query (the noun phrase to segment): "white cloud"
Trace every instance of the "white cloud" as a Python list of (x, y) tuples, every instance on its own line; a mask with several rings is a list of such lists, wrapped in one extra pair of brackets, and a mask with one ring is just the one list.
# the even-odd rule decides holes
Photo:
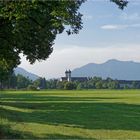
[(102, 27), (101, 25), (101, 29), (112, 30), (124, 29), (128, 27), (128, 25), (103, 25)]
[(124, 25), (119, 24), (121, 25), (117, 25), (113, 24), (115, 25), (111, 24), (113, 25), (109, 24), (111, 25), (105, 25), (101, 26), (101, 29), (110, 30), (119, 30), (129, 28), (139, 28), (140, 26), (140, 24), (132, 24), (126, 25), (128, 24)]
[(140, 19), (140, 15), (137, 13), (130, 14), (124, 13), (123, 12), (120, 16), (120, 19), (127, 20), (139, 20)]
[(137, 61), (140, 62), (140, 47), (139, 45), (131, 44), (118, 44), (107, 47), (90, 47), (70, 46), (65, 46), (65, 48), (58, 49), (54, 50), (54, 51), (48, 60), (38, 63), (40, 62), (35, 63), (37, 64), (31, 65), (25, 61), (25, 58), (22, 58), (22, 62), (20, 66), (32, 72), (44, 77), (49, 78), (60, 77), (64, 75), (64, 71), (67, 69), (71, 69), (72, 70), (75, 68), (79, 67), (88, 63), (93, 63), (91, 62), (97, 63), (101, 63), (106, 61), (110, 59), (129, 60)]

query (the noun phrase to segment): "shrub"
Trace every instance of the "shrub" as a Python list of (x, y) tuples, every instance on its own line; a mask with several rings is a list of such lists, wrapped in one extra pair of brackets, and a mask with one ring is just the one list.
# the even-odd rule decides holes
[(33, 85), (30, 85), (26, 88), (29, 90), (37, 90), (37, 87)]
[(72, 82), (66, 82), (64, 86), (64, 89), (69, 90), (71, 90), (76, 89), (76, 85)]

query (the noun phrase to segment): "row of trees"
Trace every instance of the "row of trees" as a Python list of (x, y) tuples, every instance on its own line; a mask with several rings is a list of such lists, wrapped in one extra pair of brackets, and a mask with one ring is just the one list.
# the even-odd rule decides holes
[(3, 89), (33, 89), (31, 90), (35, 89), (34, 90), (38, 88), (45, 89), (46, 87), (46, 79), (44, 78), (40, 78), (34, 81), (31, 80), (27, 77), (25, 77), (19, 74), (18, 75), (12, 74), (8, 76), (7, 75), (7, 80), (2, 81), (0, 85), (0, 88)]
[(132, 82), (128, 84), (127, 82), (122, 84), (122, 83), (119, 82), (121, 81), (110, 79), (112, 78), (108, 78), (104, 80), (102, 78), (98, 77), (93, 77), (95, 78), (90, 78), (89, 80), (82, 82), (77, 81), (71, 82), (55, 80), (56, 79), (52, 80), (46, 81), (46, 88), (49, 89), (64, 89), (68, 90), (77, 89), (79, 90), (84, 89), (140, 89), (140, 82), (138, 81), (132, 81)]
[(78, 89), (78, 90), (85, 89), (126, 89), (130, 88), (135, 89), (140, 89), (140, 83), (139, 81), (135, 81), (129, 82), (129, 84), (126, 82), (121, 83), (120, 81), (111, 79), (112, 78), (108, 78), (104, 80), (103, 79), (99, 77), (95, 77), (91, 78), (88, 80), (83, 82), (77, 81), (69, 82), (65, 81), (61, 81), (57, 79), (53, 79), (47, 80), (44, 78), (38, 78), (37, 80), (33, 81), (28, 78), (25, 77), (21, 75), (17, 75), (12, 74), (1, 84), (1, 88), (5, 88), (6, 89), (10, 88), (11, 89), (26, 89), (30, 90), (47, 89), (63, 89), (67, 90)]

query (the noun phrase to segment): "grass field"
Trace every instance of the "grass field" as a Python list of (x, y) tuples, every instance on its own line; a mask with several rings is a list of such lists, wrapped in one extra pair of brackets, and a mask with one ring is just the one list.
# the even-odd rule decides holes
[(127, 90), (122, 91), (108, 90), (94, 90), (92, 91), (6, 91), (0, 92), (0, 138), (22, 138), (37, 139), (41, 138), (58, 139), (98, 139), (136, 139), (140, 139), (140, 90)]

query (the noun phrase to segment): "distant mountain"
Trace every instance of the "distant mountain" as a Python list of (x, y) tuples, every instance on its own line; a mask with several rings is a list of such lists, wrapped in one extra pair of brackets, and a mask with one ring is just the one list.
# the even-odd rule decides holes
[(89, 77), (98, 76), (104, 78), (110, 77), (111, 78), (121, 80), (140, 80), (140, 63), (138, 63), (131, 61), (121, 61), (113, 59), (101, 64), (90, 63), (79, 68), (74, 69), (72, 72), (72, 76), (83, 77)]
[(36, 75), (32, 73), (31, 73), (20, 67), (18, 67), (14, 70), (16, 75), (19, 74), (23, 75), (24, 77), (28, 77), (30, 79), (34, 81), (35, 80), (39, 78), (40, 77)]

